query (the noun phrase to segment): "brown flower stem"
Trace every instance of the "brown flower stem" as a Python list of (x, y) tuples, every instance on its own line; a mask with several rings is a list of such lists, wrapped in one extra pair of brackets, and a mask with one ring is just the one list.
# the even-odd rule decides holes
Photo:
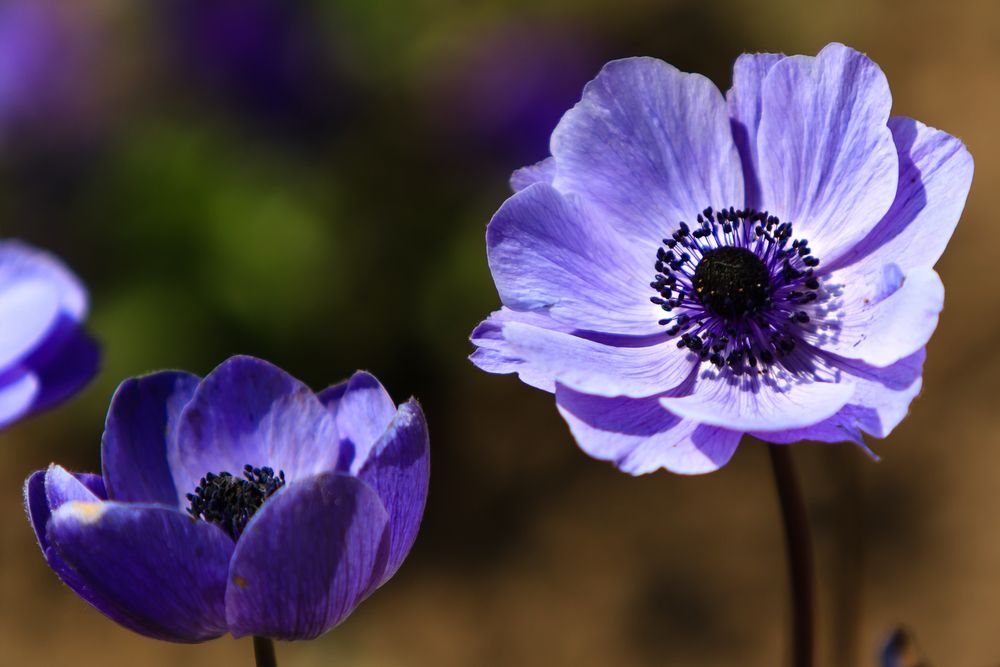
[(792, 460), (789, 446), (769, 444), (768, 448), (783, 519), (790, 579), (792, 610), (791, 616), (792, 632), (792, 663), (794, 667), (812, 667), (814, 658), (814, 611), (813, 566), (807, 515)]
[(273, 641), (268, 638), (257, 636), (253, 636), (253, 643), (256, 667), (277, 667), (277, 663)]

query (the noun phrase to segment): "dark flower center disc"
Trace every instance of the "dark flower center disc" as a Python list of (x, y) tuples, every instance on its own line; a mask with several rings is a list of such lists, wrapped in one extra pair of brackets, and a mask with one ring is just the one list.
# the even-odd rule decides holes
[(724, 246), (707, 251), (697, 265), (692, 282), (698, 299), (710, 312), (727, 319), (737, 319), (748, 313), (756, 312), (767, 300), (770, 284), (769, 271), (764, 262), (751, 251), (740, 247)]
[(246, 464), (243, 478), (237, 477), (228, 472), (210, 473), (203, 477), (194, 492), (186, 495), (190, 505), (188, 511), (192, 516), (219, 525), (234, 539), (238, 539), (247, 523), (266, 500), (285, 484), (285, 478), (283, 470), (276, 475), (271, 467), (257, 468)]

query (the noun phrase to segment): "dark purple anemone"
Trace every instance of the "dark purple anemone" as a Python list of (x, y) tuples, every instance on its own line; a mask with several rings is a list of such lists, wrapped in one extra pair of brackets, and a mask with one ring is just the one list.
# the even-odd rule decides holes
[(96, 373), (99, 357), (98, 347), (81, 327), (88, 305), (87, 294), (82, 284), (59, 260), (49, 254), (15, 241), (0, 242), (0, 322), (4, 323), (0, 335), (0, 428), (54, 405), (80, 390)]
[(167, 371), (127, 380), (118, 389), (110, 406), (102, 443), (103, 476), (70, 473), (55, 464), (30, 476), (25, 485), (25, 504), (45, 559), (65, 584), (114, 621), (146, 636), (177, 642), (200, 642), (228, 633), (290, 640), (313, 638), (332, 628), (397, 571), (416, 538), (426, 499), (429, 471), (429, 447), (425, 420), (419, 405), (412, 399), (396, 407), (376, 378), (362, 371), (318, 394), (276, 367), (251, 357), (232, 357), (202, 379), (184, 372)]
[(778, 444), (804, 439), (863, 443), (862, 432), (883, 438), (902, 420), (921, 385), (924, 348), (936, 326), (944, 289), (934, 269), (958, 221), (972, 180), (973, 159), (958, 139), (908, 118), (890, 117), (891, 97), (883, 72), (866, 55), (834, 43), (814, 57), (748, 53), (735, 62), (733, 86), (724, 97), (709, 80), (648, 57), (609, 62), (553, 131), (550, 158), (513, 174), (514, 194), (495, 215), (486, 231), (490, 266), (503, 306), (473, 332), (473, 363), (492, 373), (517, 373), (524, 382), (555, 394), (558, 407), (582, 449), (635, 475), (663, 468), (687, 474), (712, 471), (728, 462), (745, 432)]

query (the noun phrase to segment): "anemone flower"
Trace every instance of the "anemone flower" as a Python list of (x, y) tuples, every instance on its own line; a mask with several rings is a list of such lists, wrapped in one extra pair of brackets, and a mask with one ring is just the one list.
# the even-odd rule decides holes
[(96, 372), (99, 355), (97, 346), (81, 327), (88, 305), (87, 292), (80, 282), (56, 257), (16, 241), (0, 242), (0, 320), (3, 324), (0, 340), (0, 428), (59, 403), (74, 394), (88, 382)]
[(56, 465), (30, 475), (25, 486), (25, 507), (48, 565), (77, 594), (114, 621), (145, 636), (177, 642), (201, 642), (230, 632), (234, 637), (251, 635), (268, 647), (271, 639), (311, 639), (331, 629), (396, 572), (415, 540), (425, 504), (429, 469), (428, 437), (422, 410), (412, 398), (397, 408), (375, 377), (363, 372), (318, 394), (276, 367), (251, 357), (231, 357), (203, 379), (187, 373), (166, 371), (124, 381), (111, 402), (102, 443), (102, 475), (72, 474)]
[(474, 330), (472, 362), (490, 373), (517, 373), (523, 382), (555, 394), (557, 406), (583, 451), (635, 475), (663, 468), (685, 474), (711, 472), (728, 462), (745, 432), (774, 444), (802, 440), (863, 442), (863, 433), (884, 438), (900, 423), (920, 389), (925, 350), (943, 304), (943, 286), (934, 268), (960, 217), (972, 178), (973, 159), (958, 139), (912, 119), (890, 115), (891, 98), (885, 75), (868, 57), (841, 44), (830, 44), (814, 57), (747, 53), (736, 60), (732, 87), (725, 96), (704, 76), (684, 73), (654, 58), (631, 58), (608, 63), (553, 130), (549, 159), (513, 173), (514, 195), (501, 206), (486, 230), (489, 263), (503, 307)]

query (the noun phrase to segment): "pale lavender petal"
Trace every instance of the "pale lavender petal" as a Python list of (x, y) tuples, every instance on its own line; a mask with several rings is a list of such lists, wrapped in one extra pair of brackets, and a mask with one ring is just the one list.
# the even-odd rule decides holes
[[(109, 408), (102, 440), (102, 468), (111, 500), (157, 503), (177, 506), (179, 501), (183, 504), (183, 496), (179, 497), (167, 459), (168, 442), (175, 440), (181, 412), (191, 399), (200, 381), (197, 376), (184, 372), (166, 371), (126, 380), (117, 388)], [(191, 492), (194, 487), (183, 489), (184, 493)]]
[(0, 388), (0, 427), (4, 426), (13, 422), (24, 415), (29, 411), (40, 391), (41, 385), (38, 377), (30, 372), (16, 377)]
[(716, 470), (727, 463), (739, 444), (741, 433), (701, 424), (675, 416), (662, 408), (658, 397), (635, 399), (622, 397), (610, 398), (579, 393), (560, 385), (556, 392), (557, 406), (581, 449), (594, 458), (611, 461), (623, 471), (635, 475), (649, 473), (662, 468), (681, 474), (702, 474)]
[(544, 311), (514, 311), (507, 308), (502, 308), (490, 315), (488, 319), (479, 324), (473, 332), (469, 340), (479, 347), (470, 357), (470, 361), (483, 370), (491, 373), (504, 374), (517, 373), (520, 379), (528, 385), (552, 393), (556, 390), (552, 376), (518, 356), (504, 337), (503, 330), (504, 325), (510, 322), (518, 322), (569, 333), (572, 329), (555, 321)]
[(620, 396), (647, 397), (672, 389), (690, 378), (695, 368), (695, 357), (677, 348), (674, 340), (642, 347), (619, 347), (603, 344), (571, 335), (515, 322), (504, 326), (503, 334), (516, 354), (540, 370), (549, 374), (558, 382), (579, 391), (600, 396)]
[(226, 612), (230, 631), (234, 636), (257, 635), (289, 640), (315, 638), (345, 619), (381, 576), (386, 560), (388, 515), (375, 491), (357, 478), (336, 473), (327, 473), (284, 486), (249, 521), (233, 555), (226, 598)]
[(36, 277), (0, 284), (0, 319), (4, 324), (0, 329), (0, 368), (5, 368), (21, 360), (44, 341), (46, 335), (57, 323), (61, 310), (61, 295), (56, 286)]
[(884, 368), (870, 366), (858, 361), (843, 359), (836, 364), (848, 373), (855, 386), (855, 392), (850, 401), (833, 416), (815, 425), (793, 430), (778, 432), (753, 432), (754, 436), (769, 442), (788, 443), (804, 440), (827, 442), (851, 441), (864, 446), (862, 432), (878, 438), (885, 438), (905, 417), (913, 400), (920, 392), (925, 351), (921, 349), (908, 357)]
[(714, 370), (701, 369), (688, 395), (660, 398), (661, 404), (672, 413), (693, 421), (741, 431), (781, 431), (813, 425), (833, 415), (851, 399), (855, 385), (845, 377), (830, 381), (819, 381), (807, 376), (791, 376), (774, 373), (770, 376), (740, 376), (720, 375)]
[(373, 447), (370, 455), (358, 476), (377, 492), (389, 514), (389, 535), (388, 558), (382, 578), (372, 583), (380, 585), (389, 579), (398, 569), (408, 554), (417, 536), (427, 498), (430, 471), (429, 442), (426, 420), (418, 403), (412, 399), (402, 405), (387, 430)]
[(535, 164), (524, 167), (514, 171), (510, 179), (510, 185), (513, 191), (517, 192), (526, 188), (535, 183), (540, 183), (551, 184), (555, 175), (555, 162), (553, 158), (549, 157)]
[(741, 206), (744, 200), (742, 165), (732, 137), (725, 101), (711, 80), (697, 74), (687, 74), (655, 58), (631, 58), (609, 62), (585, 88), (581, 101), (565, 114), (553, 134), (550, 146), (557, 165), (553, 184), (560, 192), (576, 194), (613, 219), (619, 230), (653, 253), (661, 238), (675, 228), (679, 220), (689, 221), (706, 207)]
[(47, 528), (48, 540), (57, 553), (98, 601), (89, 600), (100, 610), (110, 609), (113, 620), (128, 619), (128, 627), (151, 637), (180, 642), (198, 642), (217, 637), (226, 632), (224, 597), (229, 560), (234, 546), (232, 540), (215, 525), (195, 520), (176, 509), (151, 505), (71, 501), (53, 512)]
[(895, 263), (906, 273), (913, 269), (932, 267), (942, 254), (961, 216), (972, 181), (974, 166), (972, 157), (961, 141), (946, 133), (906, 117), (893, 117), (889, 122), (899, 159), (899, 176), (896, 196), (891, 208), (875, 228), (837, 264), (846, 265), (854, 262)]
[(239, 476), (245, 465), (257, 467), (269, 466), (276, 471), (284, 471), (289, 481), (312, 476), (336, 467), (340, 450), (335, 422), (329, 411), (308, 387), (275, 366), (259, 359), (236, 356), (225, 361), (203, 380), (179, 418), (176, 437), (167, 443), (168, 460), (181, 504), (185, 503), (184, 496), (195, 488), (206, 473), (228, 472)]
[(761, 207), (757, 140), (762, 108), (763, 83), (767, 74), (775, 64), (784, 58), (783, 54), (758, 53), (754, 54), (743, 54), (737, 58), (733, 70), (733, 83), (726, 96), (734, 139), (741, 156), (746, 193), (745, 198), (746, 206), (757, 209)]
[(884, 367), (912, 354), (926, 345), (936, 327), (944, 298), (944, 287), (935, 271), (928, 267), (916, 269), (903, 277), (895, 264), (881, 267), (865, 262), (852, 265), (831, 275), (830, 282), (842, 284), (844, 292), (840, 308), (830, 315), (837, 318), (829, 335), (815, 344), (824, 350), (845, 357), (861, 360), (875, 366)]
[[(396, 407), (388, 393), (377, 379), (369, 373), (360, 370), (351, 377), (334, 407), (336, 423), (342, 451), (338, 469), (348, 470), (356, 475), (368, 459), (370, 453), (377, 440), (383, 435), (396, 414)], [(331, 407), (331, 401), (327, 400), (327, 407)]]
[(88, 300), (86, 290), (80, 281), (65, 265), (61, 260), (49, 253), (30, 246), (19, 241), (2, 241), (0, 245), (0, 284), (5, 285), (23, 282), (43, 282), (51, 286), (57, 293), (60, 310), (78, 321), (83, 319), (88, 309)]
[(887, 82), (878, 66), (862, 54), (839, 44), (828, 45), (816, 57), (792, 56), (775, 63), (764, 81), (763, 102), (758, 139), (763, 206), (785, 221), (793, 223), (796, 238), (807, 238), (815, 255), (827, 263), (848, 252), (875, 227), (895, 199), (898, 174), (898, 158), (888, 123), (891, 98)]
[(649, 335), (663, 330), (657, 323), (663, 311), (649, 300), (655, 294), (648, 284), (654, 275), (655, 251), (635, 255), (636, 244), (629, 245), (619, 234), (595, 218), (579, 201), (565, 197), (548, 185), (536, 184), (508, 199), (492, 219), (487, 230), (487, 249), (490, 267), (502, 302), (514, 310), (546, 309), (552, 318), (578, 329), (632, 335)]

